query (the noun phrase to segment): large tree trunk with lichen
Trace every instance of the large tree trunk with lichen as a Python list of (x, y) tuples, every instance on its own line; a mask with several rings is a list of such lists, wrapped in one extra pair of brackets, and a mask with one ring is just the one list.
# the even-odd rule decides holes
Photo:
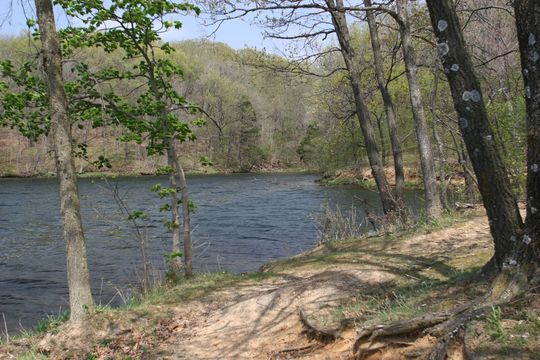
[(365, 96), (360, 81), (360, 75), (359, 62), (352, 46), (346, 17), (344, 12), (340, 10), (344, 7), (342, 0), (327, 0), (328, 7), (335, 10), (331, 11), (332, 21), (339, 40), (341, 52), (348, 71), (355, 102), (356, 111), (362, 131), (369, 162), (378, 189), (384, 212), (389, 213), (400, 210), (400, 205), (396, 200), (389, 185), (384, 169), (376, 138), (375, 131), (370, 119), (370, 114), (365, 101)]
[[(393, 100), (388, 90), (384, 73), (384, 64), (382, 56), (378, 31), (374, 13), (373, 11), (367, 11), (367, 21), (369, 28), (374, 60), (374, 68), (378, 87), (382, 97), (392, 150), (395, 174), (395, 185), (396, 201), (403, 204), (404, 175), (403, 160), (401, 146), (401, 142), (398, 136), (396, 120), (396, 115)], [(367, 8), (372, 6), (371, 0), (364, 0), (364, 4)]]
[(70, 321), (77, 323), (83, 322), (89, 310), (93, 310), (93, 302), (90, 284), (85, 241), (80, 212), (80, 202), (73, 156), (72, 152), (71, 125), (68, 110), (68, 105), (62, 73), (62, 59), (59, 40), (57, 35), (53, 10), (52, 0), (36, 0), (35, 4), (42, 44), (42, 57), (44, 74), (48, 92), (52, 134), (59, 187), (60, 207), (64, 230), (64, 238), (66, 246), (67, 271), (70, 307)]
[(526, 123), (527, 129), (527, 212), (523, 237), (521, 244), (524, 248), (516, 256), (521, 264), (528, 262), (538, 265), (540, 258), (540, 139), (540, 71), (539, 67), (540, 63), (540, 3), (536, 0), (514, 0), (514, 6), (522, 69), (524, 77), (524, 87), (527, 115)]
[(407, 0), (397, 0), (397, 11), (401, 21), (399, 25), (402, 44), (402, 49), (403, 55), (409, 87), (410, 100), (414, 121), (419, 150), (426, 206), (426, 215), (430, 218), (439, 218), (442, 214), (442, 205), (440, 200), (439, 187), (436, 176), (430, 137), (425, 116), (421, 91), (417, 71), (417, 67), (410, 29), (410, 25), (408, 17)]
[(465, 43), (458, 19), (451, 0), (431, 0), (427, 2), (432, 24), (438, 39), (437, 50), (449, 82), (455, 109), (459, 117), (459, 125), (477, 180), (480, 193), (489, 219), (491, 233), (494, 239), (495, 249), (494, 261), (498, 269), (502, 268), (505, 257), (513, 250), (517, 233), (522, 230), (522, 221), (503, 162), (498, 152), (488, 118), (479, 82), (475, 74), (471, 59), (466, 49)]

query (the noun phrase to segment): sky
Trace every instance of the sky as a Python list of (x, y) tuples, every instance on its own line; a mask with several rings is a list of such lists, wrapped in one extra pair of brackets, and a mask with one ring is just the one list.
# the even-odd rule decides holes
[[(214, 32), (215, 26), (211, 27), (202, 25), (202, 19), (198, 19), (193, 15), (179, 16), (179, 20), (183, 22), (183, 28), (179, 30), (173, 30), (163, 35), (164, 41), (177, 41), (189, 39), (206, 39), (214, 41), (224, 42), (235, 49), (239, 49), (247, 47), (254, 47), (258, 49), (265, 49), (269, 52), (274, 53), (281, 53), (280, 45), (271, 39), (264, 39), (262, 33), (262, 29), (243, 20), (239, 19), (231, 20), (224, 23)], [(28, 4), (24, 10), (21, 4), (21, 0), (0, 0), (0, 36), (14, 36), (19, 35), (27, 29), (26, 24), (26, 16), (35, 17), (33, 10)], [(61, 9), (56, 9), (56, 18), (58, 26), (65, 26), (68, 22), (66, 16), (62, 13)], [(26, 3), (32, 3), (32, 1), (22, 0)]]

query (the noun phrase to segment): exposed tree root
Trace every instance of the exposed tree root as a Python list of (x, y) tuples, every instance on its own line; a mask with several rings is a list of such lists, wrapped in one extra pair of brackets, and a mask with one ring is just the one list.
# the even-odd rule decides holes
[[(396, 344), (395, 336), (406, 335), (407, 337), (416, 336), (421, 333), (427, 328), (439, 324), (452, 316), (448, 313), (435, 313), (425, 315), (415, 318), (409, 320), (401, 321), (388, 325), (376, 325), (364, 327), (359, 329), (357, 337), (353, 345), (353, 353), (356, 359), (360, 359), (372, 352), (377, 351), (387, 344)], [(402, 341), (396, 343), (401, 346), (411, 344)], [(384, 341), (375, 342), (376, 338), (384, 338)]]
[(408, 320), (400, 321), (387, 325), (373, 325), (360, 328), (353, 347), (353, 357), (359, 359), (382, 348), (381, 343), (389, 345), (396, 344), (392, 337), (403, 336), (412, 340), (428, 335), (438, 340), (428, 356), (428, 360), (444, 360), (449, 358), (454, 354), (458, 353), (459, 357), (465, 359), (470, 358), (466, 349), (465, 338), (466, 327), (473, 320), (482, 316), (493, 306), (504, 305), (515, 299), (527, 290), (528, 286), (526, 267), (506, 266), (493, 283), (491, 290), (484, 297), (458, 307), (449, 312), (428, 314)]
[(340, 335), (344, 328), (348, 322), (347, 320), (343, 320), (335, 327), (330, 327), (324, 328), (319, 326), (311, 319), (309, 317), (305, 311), (302, 308), (299, 312), (300, 319), (305, 328), (304, 332), (309, 338), (314, 339), (318, 341), (323, 343), (327, 343), (335, 341)]
[(280, 350), (272, 354), (269, 359), (272, 360), (288, 359), (292, 356), (299, 356), (307, 354), (321, 348), (323, 345), (316, 343), (300, 347), (290, 348)]

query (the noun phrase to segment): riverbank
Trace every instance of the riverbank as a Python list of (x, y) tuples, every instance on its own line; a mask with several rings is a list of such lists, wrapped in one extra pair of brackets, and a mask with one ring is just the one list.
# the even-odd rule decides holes
[[(333, 173), (323, 175), (319, 182), (322, 185), (334, 186), (337, 185), (346, 185), (359, 186), (368, 189), (376, 189), (376, 185), (370, 168), (368, 166), (364, 168), (355, 170), (347, 169), (339, 170)], [(408, 167), (404, 169), (405, 175), (405, 187), (410, 188), (418, 188), (422, 186), (422, 179), (420, 173), (414, 168)], [(395, 173), (393, 167), (385, 167), (385, 173), (390, 185), (395, 186)]]
[[(369, 167), (357, 170), (345, 169), (336, 171), (336, 172), (322, 175), (318, 183), (328, 186), (357, 186), (366, 189), (376, 190), (376, 184)], [(413, 167), (404, 167), (404, 187), (407, 189), (423, 189), (422, 177), (420, 170)], [(447, 178), (443, 184), (448, 188), (463, 188), (465, 185), (465, 180), (462, 173), (456, 170), (451, 174), (447, 174)], [(395, 186), (395, 172), (393, 167), (386, 167), (384, 168), (387, 179), (391, 186)]]
[[(99, 308), (82, 330), (66, 324), (45, 326), (45, 333), (13, 340), (1, 346), (0, 358), (81, 358), (104, 359), (108, 358), (181, 359), (257, 359), (272, 358), (339, 359), (349, 357), (357, 326), (408, 318), (428, 312), (446, 310), (481, 295), (489, 285), (489, 279), (478, 279), (477, 271), (493, 253), (487, 220), (481, 211), (476, 210), (446, 217), (437, 223), (421, 224), (411, 229), (394, 234), (382, 234), (376, 237), (348, 239), (331, 242), (289, 259), (268, 264), (260, 272), (238, 275), (223, 273), (203, 274), (170, 288), (160, 288), (144, 299), (132, 301), (120, 309)], [(468, 331), (468, 351), (481, 358), (503, 359), (532, 358), (540, 352), (540, 295), (531, 294), (520, 301), (502, 309), (496, 307), (484, 318), (473, 321)], [(369, 359), (400, 359), (414, 353), (420, 357), (432, 340), (426, 336), (419, 339), (401, 339), (396, 343), (377, 343)], [(321, 328), (336, 329), (336, 340), (326, 342), (311, 339), (306, 332), (306, 321)]]
[[(186, 170), (186, 175), (190, 176), (195, 175), (217, 175), (240, 174), (257, 174), (280, 173), (312, 174), (313, 172), (308, 169), (300, 167), (280, 167), (268, 165), (261, 165), (249, 171), (240, 171), (233, 169), (209, 166), (196, 169), (190, 169)], [(102, 171), (90, 171), (77, 173), (79, 178), (103, 178), (126, 177), (151, 176), (155, 176), (159, 175), (157, 171), (119, 171), (104, 170)], [(55, 172), (35, 173), (24, 174), (22, 173), (0, 173), (0, 179), (40, 179), (55, 178), (56, 176)]]

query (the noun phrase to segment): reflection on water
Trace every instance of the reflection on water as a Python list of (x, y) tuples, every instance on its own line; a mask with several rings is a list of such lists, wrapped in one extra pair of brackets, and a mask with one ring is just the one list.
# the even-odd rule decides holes
[[(253, 271), (268, 261), (293, 255), (312, 247), (316, 241), (316, 230), (311, 217), (326, 203), (346, 209), (361, 203), (358, 198), (365, 200), (376, 209), (378, 205), (377, 195), (373, 192), (350, 187), (321, 187), (315, 183), (316, 176), (301, 174), (241, 174), (237, 175), (189, 176), (190, 193), (197, 207), (192, 219), (194, 246), (194, 264), (197, 271), (225, 270), (235, 272)], [(4, 313), (10, 330), (15, 331), (23, 327), (29, 328), (47, 314), (56, 314), (68, 307), (61, 222), (59, 215), (56, 181), (52, 179), (0, 179), (0, 313)], [(80, 181), (83, 220), (87, 238), (88, 256), (94, 294), (98, 303), (117, 302), (117, 289), (125, 290), (127, 285), (137, 281), (139, 257), (136, 238), (130, 225), (121, 214), (111, 192), (112, 184), (99, 180), (84, 179)], [(119, 191), (131, 209), (142, 210), (151, 216), (144, 222), (148, 248), (154, 268), (162, 268), (164, 264), (163, 254), (170, 250), (170, 235), (163, 226), (166, 214), (159, 212), (159, 207), (167, 201), (149, 190), (156, 183), (168, 184), (165, 177), (119, 178), (117, 183)], [(414, 193), (409, 193), (409, 203), (418, 204)]]

